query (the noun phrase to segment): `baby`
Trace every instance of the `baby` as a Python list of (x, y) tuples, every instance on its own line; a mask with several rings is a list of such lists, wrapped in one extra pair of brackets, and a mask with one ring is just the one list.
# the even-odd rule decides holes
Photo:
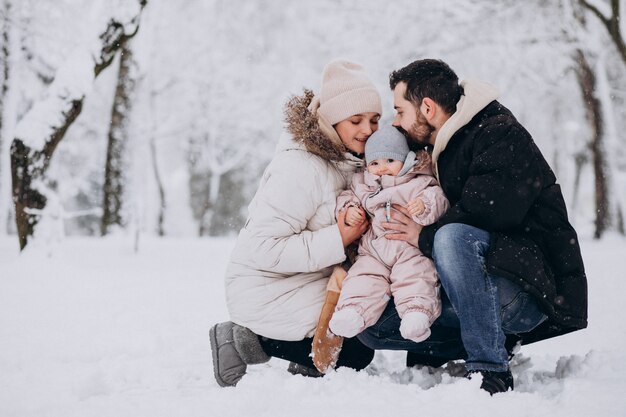
[(400, 332), (404, 338), (418, 342), (425, 340), (430, 336), (430, 326), (441, 312), (438, 279), (434, 264), (415, 247), (404, 241), (386, 239), (384, 234), (394, 232), (384, 230), (381, 223), (391, 221), (392, 203), (407, 207), (414, 221), (422, 225), (428, 225), (436, 221), (447, 209), (449, 205), (430, 168), (430, 157), (426, 151), (422, 151), (417, 155), (409, 150), (404, 135), (392, 126), (385, 126), (370, 136), (365, 147), (366, 171), (354, 174), (350, 188), (339, 195), (337, 202), (337, 212), (347, 209), (345, 222), (350, 225), (360, 224), (370, 217), (371, 226), (360, 240), (357, 258), (343, 283), (339, 300), (329, 326), (334, 335), (352, 337), (377, 322), (392, 295), (401, 320)]

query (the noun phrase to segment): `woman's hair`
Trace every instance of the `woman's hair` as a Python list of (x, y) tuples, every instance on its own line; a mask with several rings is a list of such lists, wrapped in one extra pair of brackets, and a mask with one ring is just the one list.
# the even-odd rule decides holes
[(415, 61), (404, 67), (391, 73), (389, 79), (390, 87), (393, 91), (400, 82), (405, 82), (407, 86), (404, 98), (409, 101), (417, 107), (421, 105), (423, 99), (427, 97), (433, 100), (443, 108), (447, 113), (451, 114), (456, 111), (456, 105), (463, 93), (462, 87), (458, 83), (458, 78), (455, 72), (444, 62), (440, 60), (430, 59), (423, 59)]

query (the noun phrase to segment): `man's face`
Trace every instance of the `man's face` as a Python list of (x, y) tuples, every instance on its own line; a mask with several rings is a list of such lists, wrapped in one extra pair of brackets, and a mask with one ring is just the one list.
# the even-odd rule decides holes
[(399, 82), (394, 89), (394, 107), (397, 113), (392, 124), (402, 130), (408, 138), (416, 142), (423, 144), (434, 144), (434, 138), (433, 134), (435, 127), (431, 125), (421, 111), (417, 108), (409, 101), (404, 98), (407, 86), (406, 82)]

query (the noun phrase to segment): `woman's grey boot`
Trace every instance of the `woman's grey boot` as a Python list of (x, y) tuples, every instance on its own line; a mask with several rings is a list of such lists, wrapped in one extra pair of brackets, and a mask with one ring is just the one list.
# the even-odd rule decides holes
[(219, 385), (223, 387), (235, 386), (246, 372), (247, 364), (256, 364), (267, 362), (270, 358), (263, 350), (261, 346), (257, 335), (248, 329), (231, 322), (225, 322), (214, 325), (210, 331), (210, 339), (213, 361), (214, 376)]

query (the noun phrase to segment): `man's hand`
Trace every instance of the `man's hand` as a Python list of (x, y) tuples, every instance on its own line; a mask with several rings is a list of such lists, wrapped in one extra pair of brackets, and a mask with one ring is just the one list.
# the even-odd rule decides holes
[(360, 225), (353, 226), (349, 226), (346, 222), (346, 210), (343, 210), (338, 213), (337, 224), (342, 240), (343, 246), (346, 247), (351, 243), (358, 239), (367, 229), (369, 225), (369, 223), (366, 218)]
[(381, 224), (384, 229), (392, 231), (395, 233), (386, 233), (385, 238), (392, 240), (403, 240), (418, 248), (419, 236), (423, 227), (423, 226), (413, 221), (409, 212), (406, 208), (396, 204), (391, 205), (393, 209), (391, 216), (395, 223), (388, 222), (384, 222)]
[(349, 206), (346, 210), (346, 214), (345, 221), (347, 225), (352, 226), (357, 226), (362, 224), (366, 219), (364, 210), (360, 207)]

